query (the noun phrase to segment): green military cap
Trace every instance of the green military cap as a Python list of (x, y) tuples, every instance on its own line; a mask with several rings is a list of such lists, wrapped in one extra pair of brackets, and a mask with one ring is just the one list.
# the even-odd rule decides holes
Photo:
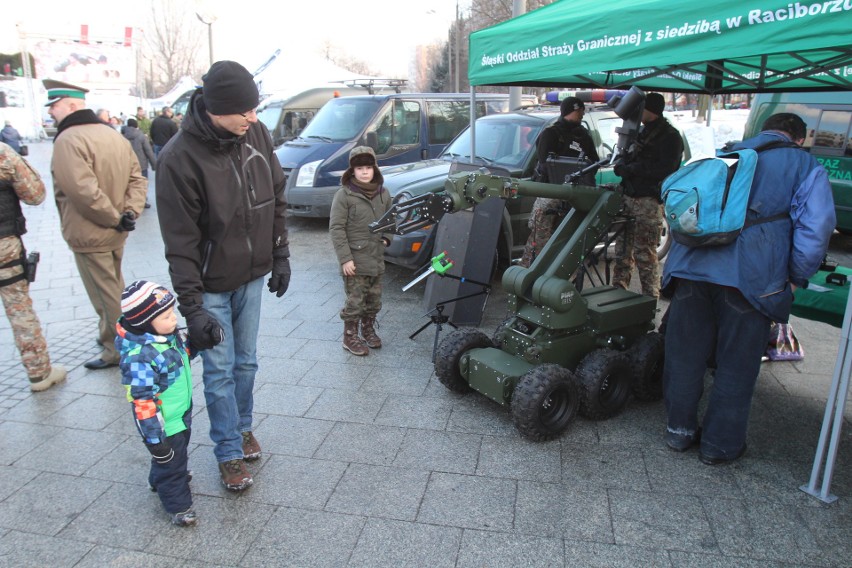
[(57, 80), (46, 79), (42, 82), (47, 91), (48, 101), (45, 106), (50, 106), (63, 98), (70, 98), (85, 99), (85, 93), (89, 92), (87, 89)]

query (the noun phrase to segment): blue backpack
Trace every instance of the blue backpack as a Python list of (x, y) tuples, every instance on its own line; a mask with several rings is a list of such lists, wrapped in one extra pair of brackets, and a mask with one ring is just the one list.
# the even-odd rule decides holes
[(752, 225), (773, 221), (788, 217), (788, 213), (755, 219), (746, 219), (750, 193), (759, 153), (773, 148), (786, 147), (800, 148), (795, 143), (784, 141), (773, 141), (756, 148), (739, 150), (691, 162), (666, 178), (662, 183), (661, 194), (664, 205), (665, 217), (675, 241), (689, 247), (719, 246), (733, 242), (744, 229)]

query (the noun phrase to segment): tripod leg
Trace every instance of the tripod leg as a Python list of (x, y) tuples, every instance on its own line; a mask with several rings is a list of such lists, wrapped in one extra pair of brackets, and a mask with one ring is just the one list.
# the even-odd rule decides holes
[(409, 339), (414, 339), (418, 334), (424, 330), (430, 325), (434, 322), (430, 320), (423, 325), (410, 335), (409, 334)]
[(436, 329), (434, 339), (432, 354), (432, 359), (433, 365), (435, 362), (436, 353), (439, 342), (439, 336), (442, 329), (442, 323), (437, 321), (436, 325)]

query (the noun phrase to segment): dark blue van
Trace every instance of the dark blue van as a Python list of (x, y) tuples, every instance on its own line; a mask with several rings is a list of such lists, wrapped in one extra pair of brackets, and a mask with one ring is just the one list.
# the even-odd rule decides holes
[[(328, 217), (333, 196), (348, 165), (348, 154), (355, 146), (366, 145), (375, 149), (379, 166), (408, 163), (438, 156), (444, 148), (470, 121), (470, 94), (429, 93), (425, 94), (396, 93), (383, 95), (354, 96), (334, 99), (323, 106), (298, 137), (283, 144), (275, 152), (287, 177), (286, 194), (287, 208), (295, 216)], [(476, 116), (508, 111), (508, 94), (476, 94)], [(524, 103), (534, 103), (534, 97), (524, 96)]]

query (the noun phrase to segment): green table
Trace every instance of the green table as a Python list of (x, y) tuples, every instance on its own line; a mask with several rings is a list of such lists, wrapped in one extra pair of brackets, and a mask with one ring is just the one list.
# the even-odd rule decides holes
[[(826, 276), (832, 272), (820, 271), (809, 280), (810, 286), (805, 289), (800, 289), (795, 292), (795, 299), (791, 311), (793, 315), (807, 319), (823, 322), (839, 328), (842, 326), (846, 306), (849, 296), (849, 289), (852, 282), (852, 268), (838, 266), (834, 272), (848, 275), (848, 282), (843, 286), (826, 283)], [(826, 288), (830, 291), (819, 291), (811, 285)]]

